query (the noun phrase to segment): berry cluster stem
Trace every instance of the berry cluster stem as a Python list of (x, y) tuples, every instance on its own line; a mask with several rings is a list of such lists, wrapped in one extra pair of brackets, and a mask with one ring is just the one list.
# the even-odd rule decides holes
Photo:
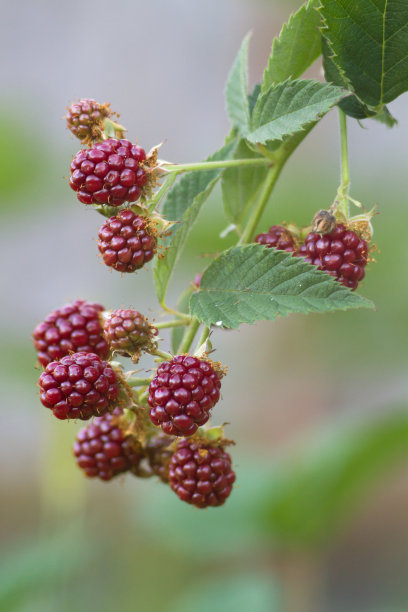
[(336, 197), (335, 206), (344, 216), (348, 220), (350, 216), (348, 194), (349, 196), (350, 178), (349, 167), (348, 148), (347, 119), (345, 113), (339, 108), (338, 110), (339, 114), (340, 134), (341, 156), (341, 183), (338, 189)]
[(165, 329), (170, 328), (181, 327), (189, 325), (189, 320), (185, 319), (174, 319), (174, 320), (156, 323), (155, 322), (154, 327), (157, 329)]
[(194, 317), (191, 322), (189, 326), (186, 330), (180, 346), (178, 350), (179, 354), (187, 353), (189, 350), (198, 330), (200, 326), (200, 322)]
[(238, 243), (240, 245), (251, 242), (255, 233), (258, 224), (269, 200), (269, 198), (277, 181), (284, 164), (277, 162), (271, 168), (267, 175), (260, 195), (259, 200), (252, 213)]
[(266, 158), (255, 158), (253, 159), (242, 159), (226, 160), (203, 162), (188, 164), (176, 164), (162, 163), (161, 169), (169, 173), (177, 173), (208, 170), (236, 167), (249, 166), (261, 166), (270, 165), (271, 160)]

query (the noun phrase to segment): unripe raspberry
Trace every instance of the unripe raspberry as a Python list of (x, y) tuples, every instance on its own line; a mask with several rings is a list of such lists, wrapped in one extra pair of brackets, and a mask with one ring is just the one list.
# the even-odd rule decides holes
[(117, 398), (119, 390), (117, 376), (109, 363), (101, 360), (96, 354), (79, 352), (48, 364), (39, 379), (39, 383), (41, 394), (41, 401), (45, 407), (50, 408), (55, 416), (60, 419), (77, 419), (86, 420), (94, 416), (102, 415), (107, 412)]
[(126, 209), (119, 212), (118, 215), (111, 217), (103, 224), (99, 231), (99, 236), (98, 247), (101, 254), (106, 265), (120, 272), (132, 272), (143, 267), (143, 265), (152, 259), (156, 251), (157, 240), (153, 227), (147, 218), (136, 215), (131, 209)]
[(178, 443), (176, 451), (170, 460), (169, 469), (169, 479), (171, 488), (181, 500), (200, 508), (222, 505), (230, 495), (235, 478), (235, 474), (231, 466), (231, 457), (226, 451), (217, 446), (184, 439)]
[(151, 407), (150, 418), (153, 424), (161, 427), (166, 434), (180, 436), (189, 436), (195, 433), (199, 427), (207, 422), (209, 418), (209, 412), (219, 399), (221, 383), (219, 375), (213, 368), (209, 362), (189, 355), (178, 355), (170, 361), (161, 363), (154, 378), (149, 387), (149, 393), (148, 402)]
[(322, 236), (318, 233), (312, 232), (306, 236), (304, 245), (302, 245), (299, 251), (299, 256), (304, 256), (306, 261), (315, 265), (320, 269), (328, 273), (345, 286), (353, 290), (357, 289), (358, 283), (365, 277), (365, 267), (367, 263), (368, 251), (368, 246), (366, 241), (358, 236), (355, 232), (346, 228), (343, 224), (339, 224), (333, 231)]
[(94, 141), (102, 138), (103, 124), (103, 120), (111, 115), (109, 104), (101, 104), (93, 99), (82, 99), (77, 102), (73, 103), (68, 107), (66, 116), (67, 126), (70, 131), (83, 143), (92, 144)]
[(146, 447), (145, 450), (151, 471), (160, 478), (163, 482), (167, 483), (169, 480), (169, 462), (174, 452), (168, 448), (173, 439), (165, 435), (158, 435), (150, 438)]
[(87, 477), (97, 477), (102, 480), (107, 481), (119, 474), (130, 470), (138, 465), (143, 455), (141, 447), (134, 437), (126, 435), (120, 426), (120, 418), (123, 411), (119, 408), (115, 408), (112, 413), (94, 419), (93, 423), (79, 430), (73, 450), (78, 465), (84, 472)]
[(141, 164), (146, 158), (145, 150), (125, 139), (118, 140), (114, 139), (108, 139), (88, 149), (83, 149), (78, 152), (71, 164), (71, 171), (70, 186), (77, 194), (78, 200), (85, 204), (107, 204), (111, 206), (119, 206), (126, 202), (135, 202), (140, 196), (147, 179), (147, 173)]
[(95, 353), (102, 358), (106, 358), (110, 350), (104, 337), (99, 315), (105, 309), (102, 305), (81, 300), (77, 300), (49, 314), (33, 331), (34, 346), (38, 352), (38, 360), (44, 367), (52, 361), (56, 361), (73, 352), (84, 352)]
[(104, 324), (104, 330), (105, 336), (110, 346), (111, 350), (127, 357), (131, 357), (135, 363), (139, 360), (140, 354), (143, 349), (148, 351), (154, 346), (153, 337), (157, 334), (157, 330), (149, 324), (148, 320), (135, 310), (118, 309), (109, 314)]
[(273, 247), (279, 250), (283, 250), (287, 252), (294, 252), (296, 249), (294, 241), (289, 231), (285, 227), (276, 225), (270, 227), (267, 233), (258, 234), (255, 238), (254, 242), (264, 245), (270, 248)]

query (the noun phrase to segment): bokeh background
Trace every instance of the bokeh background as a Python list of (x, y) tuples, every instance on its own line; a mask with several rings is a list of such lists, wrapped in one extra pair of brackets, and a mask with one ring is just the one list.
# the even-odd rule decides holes
[[(109, 484), (84, 480), (71, 455), (72, 439), (81, 424), (58, 422), (40, 405), (36, 383), (39, 374), (29, 336), (34, 326), (50, 311), (77, 297), (102, 302), (107, 308), (133, 306), (153, 317), (159, 315), (150, 269), (128, 277), (110, 272), (96, 256), (96, 234), (102, 218), (79, 203), (67, 183), (70, 159), (79, 147), (61, 120), (66, 106), (73, 98), (94, 97), (118, 110), (130, 136), (147, 149), (163, 140), (162, 157), (180, 163), (201, 160), (220, 146), (229, 128), (223, 103), (223, 85), (242, 38), (251, 29), (251, 85), (260, 80), (273, 37), (299, 1), (260, 0), (154, 0), (144, 3), (133, 0), (68, 2), (2, 0), (0, 149), (1, 383), (0, 472), (2, 562), (0, 566), (0, 609), (5, 612), (103, 611), (198, 612), (398, 612), (408, 609), (408, 511), (407, 252), (406, 244), (408, 175), (407, 170), (408, 115), (406, 94), (389, 107), (400, 123), (393, 131), (376, 122), (350, 122), (352, 196), (370, 207), (378, 202), (380, 215), (375, 218), (376, 254), (360, 292), (376, 303), (376, 311), (354, 311), (312, 316), (295, 316), (230, 332), (215, 331), (213, 339), (218, 359), (230, 366), (214, 422), (229, 422), (228, 435), (238, 443), (232, 452), (238, 475), (237, 486), (224, 508), (201, 511), (184, 505), (162, 484), (126, 477)], [(339, 179), (339, 148), (336, 112), (330, 113), (305, 141), (285, 168), (260, 229), (284, 220), (307, 225), (316, 210), (332, 203)], [(215, 191), (200, 217), (172, 283), (168, 302), (174, 304), (179, 293), (208, 262), (207, 255), (230, 246), (229, 239), (218, 238), (224, 226), (220, 191)], [(320, 79), (320, 65), (309, 73)]]

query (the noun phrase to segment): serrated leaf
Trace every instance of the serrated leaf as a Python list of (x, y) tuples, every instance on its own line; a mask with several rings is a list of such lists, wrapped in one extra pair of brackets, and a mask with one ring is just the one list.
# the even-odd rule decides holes
[(271, 86), (268, 91), (260, 95), (255, 106), (252, 119), (252, 127), (251, 132), (245, 136), (251, 143), (265, 143), (269, 141), (281, 141), (286, 137), (302, 131), (306, 126), (320, 118), (349, 93), (338, 87), (312, 80), (288, 80), (283, 83)]
[[(176, 223), (171, 227), (169, 235), (164, 240), (163, 247), (163, 253), (157, 258), (154, 270), (154, 279), (159, 303), (163, 302), (172, 273), (192, 226), (196, 219), (203, 204), (220, 176), (222, 169), (214, 169), (207, 171), (195, 171), (183, 176), (170, 192), (163, 207), (163, 216)], [(236, 142), (232, 140), (213, 155), (209, 157), (206, 161), (214, 161), (231, 158), (236, 146)]]
[(257, 100), (261, 91), (261, 84), (257, 83), (254, 87), (252, 92), (250, 93), (248, 97), (249, 111), (251, 117), (255, 106)]
[(408, 3), (401, 0), (361, 0), (354, 2), (347, 0), (322, 0), (321, 14), (323, 18), (323, 34), (328, 40), (334, 61), (355, 94), (368, 106), (380, 108), (408, 90)]
[(320, 21), (320, 16), (317, 10), (320, 4), (320, 0), (311, 0), (301, 7), (298, 11), (290, 16), (288, 22), (284, 24), (278, 37), (273, 40), (271, 53), (263, 76), (262, 87), (262, 92), (267, 91), (272, 84), (282, 82), (290, 78), (295, 79), (301, 76), (305, 71), (319, 56), (321, 52), (321, 37), (319, 29)]
[(275, 482), (261, 508), (260, 518), (274, 539), (285, 545), (299, 546), (320, 544), (340, 528), (370, 491), (373, 485), (384, 479), (387, 473), (408, 457), (408, 417), (405, 411), (392, 413), (387, 405), (383, 412), (386, 416), (368, 423), (354, 423), (321, 433), (308, 445), (277, 466), (281, 468), (281, 482)]
[[(225, 216), (232, 223), (237, 226), (241, 224), (251, 204), (256, 198), (257, 194), (268, 171), (267, 166), (253, 167), (242, 167), (230, 168), (224, 171), (222, 178), (222, 192)], [(241, 141), (238, 146), (234, 155), (235, 158), (240, 159), (256, 158), (261, 156), (250, 149), (244, 141)]]
[(234, 247), (222, 253), (204, 272), (200, 285), (200, 290), (190, 298), (190, 313), (208, 326), (215, 325), (219, 327), (236, 328), (242, 323), (251, 324), (258, 320), (269, 320), (292, 313), (328, 312), (339, 309), (343, 310), (362, 307), (374, 307), (370, 301), (354, 293), (314, 266), (285, 252), (267, 248), (256, 244)]
[(240, 49), (232, 67), (227, 80), (225, 94), (227, 111), (232, 124), (237, 126), (241, 131), (246, 132), (248, 129), (250, 117), (248, 94), (248, 50), (250, 34), (247, 34), (242, 43)]

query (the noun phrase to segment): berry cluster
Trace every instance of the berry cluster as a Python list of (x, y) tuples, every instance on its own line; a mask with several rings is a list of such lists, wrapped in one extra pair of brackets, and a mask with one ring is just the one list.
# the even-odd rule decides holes
[[(321, 214), (328, 211), (319, 211), (319, 224), (322, 231), (312, 231), (307, 234), (303, 243), (298, 246), (297, 240), (285, 227), (276, 225), (272, 226), (267, 233), (259, 234), (255, 239), (256, 243), (293, 253), (294, 255), (304, 257), (307, 262), (313, 264), (319, 269), (325, 271), (346, 287), (354, 291), (365, 275), (365, 270), (368, 260), (368, 243), (352, 229), (347, 229), (343, 223), (327, 223), (327, 218)], [(325, 225), (329, 231), (324, 234), (323, 229)]]
[[(39, 363), (45, 368), (39, 377), (40, 401), (59, 419), (93, 420), (79, 431), (73, 449), (77, 463), (87, 477), (108, 481), (126, 472), (138, 477), (156, 477), (171, 488), (181, 499), (200, 508), (222, 505), (231, 492), (235, 476), (231, 468), (231, 459), (225, 448), (229, 443), (218, 430), (216, 435), (199, 428), (206, 423), (220, 396), (222, 368), (208, 359), (206, 353), (199, 357), (187, 354), (173, 356), (158, 350), (158, 329), (136, 310), (123, 308), (107, 312), (102, 305), (79, 299), (52, 312), (34, 330), (33, 337)], [(106, 265), (120, 272), (135, 272), (152, 259), (156, 253), (158, 237), (157, 226), (166, 227), (166, 222), (157, 215), (153, 216), (143, 202), (157, 181), (157, 152), (147, 155), (142, 148), (123, 138), (123, 127), (111, 122), (109, 105), (99, 105), (95, 100), (82, 100), (69, 108), (66, 119), (69, 129), (89, 147), (78, 152), (72, 161), (70, 185), (81, 202), (93, 206), (107, 218), (99, 231), (98, 248)], [(134, 371), (124, 372), (122, 366), (111, 360), (117, 354), (138, 362), (143, 352), (154, 354), (161, 362), (150, 379), (137, 379)], [(189, 316), (181, 315), (181, 325), (190, 325)], [(143, 204), (131, 206), (140, 197)], [(103, 130), (110, 124), (109, 135)], [(113, 125), (116, 138), (111, 138)]]
[(112, 138), (96, 144), (92, 147), (78, 152), (71, 164), (71, 172), (70, 185), (73, 190), (77, 192), (77, 199), (84, 204), (108, 204), (112, 206), (119, 206), (126, 202), (135, 202), (141, 196), (143, 187), (147, 180), (147, 174), (142, 163), (146, 158), (146, 153), (142, 148), (125, 139), (117, 140)]

